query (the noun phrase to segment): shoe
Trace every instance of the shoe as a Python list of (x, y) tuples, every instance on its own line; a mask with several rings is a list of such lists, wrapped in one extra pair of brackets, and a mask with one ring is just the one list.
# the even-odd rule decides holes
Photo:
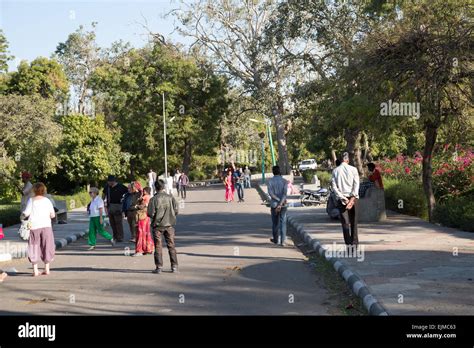
[(143, 253), (136, 253), (131, 256), (133, 257), (138, 257), (143, 256)]
[(178, 271), (178, 267), (174, 266), (176, 267), (172, 267), (171, 272), (174, 273), (180, 273)]
[(161, 268), (156, 268), (156, 269), (152, 271), (152, 273), (157, 274), (161, 274), (162, 270)]
[(115, 246), (116, 244), (115, 240), (113, 239), (111, 239), (110, 242), (112, 246)]
[(134, 243), (136, 243), (136, 240), (134, 239), (130, 239), (129, 242)]
[(275, 244), (277, 244), (277, 242), (272, 238), (271, 237), (270, 241)]
[(95, 250), (95, 246), (91, 246), (86, 250), (90, 251)]

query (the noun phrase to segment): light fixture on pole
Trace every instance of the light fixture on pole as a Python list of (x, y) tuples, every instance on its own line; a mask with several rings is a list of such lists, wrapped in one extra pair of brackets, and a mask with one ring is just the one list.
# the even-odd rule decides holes
[(166, 184), (168, 182), (167, 177), (168, 179), (167, 157), (167, 142), (166, 137), (167, 139), (166, 124), (165, 105), (165, 94), (163, 91), (162, 95), (163, 99), (163, 118), (164, 138), (164, 150), (165, 170), (165, 180)]

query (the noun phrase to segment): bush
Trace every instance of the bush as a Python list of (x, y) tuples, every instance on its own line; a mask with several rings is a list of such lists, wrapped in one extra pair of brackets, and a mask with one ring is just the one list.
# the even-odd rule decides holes
[(474, 195), (468, 195), (470, 196), (452, 197), (441, 204), (437, 205), (434, 214), (434, 219), (444, 225), (450, 227), (458, 228), (467, 231), (474, 232)]
[(205, 180), (208, 176), (207, 174), (202, 171), (195, 169), (190, 171), (188, 177), (189, 175), (189, 180), (192, 181)]
[(88, 190), (84, 190), (71, 195), (53, 195), (54, 201), (65, 200), (66, 204), (67, 210), (69, 210), (86, 206), (90, 201), (90, 196), (87, 191)]
[(399, 181), (401, 180), (390, 178), (384, 178), (384, 183), (386, 204), (387, 208), (396, 211), (400, 213), (419, 217), (426, 220), (428, 219), (428, 214), (427, 205), (421, 183), (411, 180)]
[(11, 203), (7, 204), (0, 204), (0, 224), (3, 224), (3, 227), (5, 227), (13, 225), (20, 223), (20, 204), (18, 203)]
[(328, 186), (330, 183), (331, 177), (331, 173), (326, 171), (316, 170), (307, 170), (302, 172), (303, 179), (305, 183), (311, 183), (313, 176), (316, 175), (320, 181), (322, 187)]

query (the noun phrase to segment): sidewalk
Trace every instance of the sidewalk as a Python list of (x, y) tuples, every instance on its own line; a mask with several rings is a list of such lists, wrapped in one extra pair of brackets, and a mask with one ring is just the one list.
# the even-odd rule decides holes
[[(57, 249), (61, 248), (83, 236), (88, 226), (89, 220), (87, 216), (85, 208), (76, 208), (68, 212), (68, 217), (67, 224), (53, 224), (53, 228), (55, 239)], [(14, 258), (18, 258), (27, 257), (27, 242), (20, 239), (18, 234), (19, 224), (3, 228), (5, 236), (0, 242), (0, 262), (9, 261)]]
[[(431, 224), (418, 218), (387, 211), (387, 220), (379, 223), (359, 223), (359, 239), (362, 253), (348, 257), (342, 254), (332, 256), (335, 269), (343, 269), (337, 260), (349, 271), (344, 277), (354, 290), (357, 286), (351, 283), (352, 274), (366, 284), (368, 289), (390, 315), (474, 315), (474, 233), (460, 231)], [(341, 226), (339, 220), (331, 220), (327, 215), (324, 207), (290, 207), (288, 211), (288, 222), (290, 227), (305, 235), (308, 242), (324, 255), (324, 250), (338, 250), (344, 245)]]

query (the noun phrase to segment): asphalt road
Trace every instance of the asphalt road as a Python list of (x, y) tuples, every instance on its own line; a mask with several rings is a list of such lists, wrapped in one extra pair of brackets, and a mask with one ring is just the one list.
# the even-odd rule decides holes
[(186, 203), (178, 218), (176, 245), (181, 273), (175, 274), (169, 272), (169, 258), (165, 248), (165, 268), (163, 274), (157, 275), (150, 273), (155, 268), (151, 254), (138, 258), (127, 256), (131, 244), (122, 244), (112, 247), (99, 236), (96, 250), (88, 252), (86, 240), (80, 240), (58, 251), (49, 276), (31, 277), (31, 268), (26, 259), (13, 261), (0, 266), (4, 269), (14, 266), (19, 273), (9, 277), (0, 286), (0, 314), (49, 314), (53, 315), (76, 314), (127, 315), (131, 314), (148, 315), (313, 315), (340, 314), (338, 300), (324, 285), (321, 276), (306, 262), (303, 254), (293, 246), (283, 248), (270, 244), (271, 222), (268, 208), (263, 205), (255, 189), (246, 189), (246, 202), (226, 204), (222, 186), (189, 191)]

